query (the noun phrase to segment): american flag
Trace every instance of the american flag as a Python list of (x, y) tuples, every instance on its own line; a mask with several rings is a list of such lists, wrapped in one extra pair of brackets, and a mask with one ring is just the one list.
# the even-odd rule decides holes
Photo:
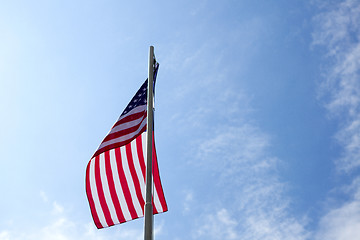
[[(147, 134), (146, 130), (147, 120), (147, 79), (137, 92), (102, 142), (89, 162), (86, 171), (86, 191), (93, 219), (97, 228), (103, 228), (135, 219), (144, 216), (146, 163)], [(155, 214), (167, 211), (167, 205), (165, 200), (158, 169), (155, 145), (153, 140), (152, 170), (154, 187), (153, 190), (153, 213)], [(158, 65), (156, 63), (154, 75), (154, 82), (155, 82)]]

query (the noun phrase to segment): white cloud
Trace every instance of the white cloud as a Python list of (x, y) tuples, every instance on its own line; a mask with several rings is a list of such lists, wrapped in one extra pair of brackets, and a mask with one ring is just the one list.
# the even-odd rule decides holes
[(208, 211), (199, 220), (195, 236), (211, 239), (307, 239), (308, 234), (305, 228), (306, 223), (305, 219), (297, 219), (291, 216), (290, 207), (290, 200), (286, 195), (286, 185), (277, 179), (276, 166), (280, 160), (267, 156), (266, 149), (269, 144), (268, 137), (262, 134), (260, 130), (250, 126), (246, 125), (238, 128), (221, 129), (221, 132), (212, 139), (200, 146), (200, 156), (207, 161), (202, 164), (203, 168), (207, 165), (212, 166), (212, 170), (215, 174), (218, 187), (222, 192), (221, 196), (216, 195), (216, 204), (209, 203)]
[(248, 219), (247, 224), (248, 230), (245, 231), (245, 235), (243, 239), (257, 239), (282, 240), (282, 239), (299, 240), (308, 239), (310, 235), (304, 228), (303, 224), (298, 220), (294, 218), (285, 218), (279, 220), (279, 216), (271, 216), (265, 214), (258, 216), (253, 216)]
[[(203, 169), (210, 170), (213, 180), (207, 180), (208, 185), (212, 185), (213, 190), (208, 190), (213, 197), (203, 210), (193, 231), (195, 239), (290, 239), (299, 240), (309, 238), (309, 233), (305, 228), (307, 222), (305, 216), (299, 219), (292, 216), (291, 209), (291, 202), (286, 193), (286, 184), (279, 180), (277, 166), (282, 163), (278, 158), (271, 156), (269, 150), (271, 138), (257, 127), (248, 123), (240, 123), (219, 124), (209, 129), (211, 133), (198, 141), (194, 148), (196, 158), (193, 163)], [(221, 114), (227, 114), (226, 110)], [(216, 193), (221, 191), (221, 195)]]
[(0, 232), (0, 240), (10, 240), (10, 233), (7, 231), (4, 231)]
[(329, 10), (325, 11), (314, 18), (314, 22), (316, 25), (316, 30), (313, 35), (315, 45), (320, 45), (326, 48), (329, 59), (333, 64), (324, 72), (325, 78), (321, 87), (322, 97), (327, 99), (325, 105), (331, 114), (338, 117), (341, 123), (336, 139), (342, 145), (344, 149), (342, 157), (338, 160), (337, 165), (339, 170), (351, 171), (360, 166), (360, 126), (359, 122), (360, 114), (360, 20), (360, 2), (352, 0), (346, 0), (337, 5), (328, 6)]
[(320, 223), (320, 228), (319, 232), (316, 237), (316, 239), (323, 240), (321, 239), (334, 240), (341, 240), (345, 239), (354, 240), (358, 239), (360, 235), (360, 201), (354, 201), (341, 206), (340, 208), (331, 210), (328, 214), (323, 217)]
[[(83, 222), (76, 220), (68, 216), (72, 214), (60, 204), (54, 200), (52, 208), (46, 215), (50, 216), (49, 221), (39, 224), (39, 222), (35, 223), (30, 222), (29, 227), (25, 228), (24, 226), (12, 225), (6, 229), (0, 230), (0, 240), (105, 240), (116, 239), (123, 240), (130, 239), (139, 240), (143, 239), (143, 227), (137, 228), (121, 225), (113, 227), (110, 229), (97, 230), (93, 222)], [(154, 230), (154, 235), (160, 235), (162, 232), (162, 228), (163, 224), (157, 224)], [(46, 195), (44, 192), (42, 195)]]
[[(188, 164), (199, 169), (199, 172), (206, 172), (206, 180), (204, 179), (203, 189), (193, 189), (189, 186), (191, 194), (185, 195), (184, 210), (188, 209), (188, 202), (191, 202), (191, 207), (196, 210), (195, 224), (191, 230), (193, 239), (266, 239), (287, 239), (296, 240), (307, 239), (309, 235), (305, 228), (307, 222), (305, 217), (297, 218), (292, 215), (291, 208), (291, 201), (288, 197), (286, 191), (287, 185), (280, 180), (277, 168), (282, 161), (270, 153), (271, 137), (265, 133), (250, 120), (253, 110), (250, 97), (236, 84), (232, 85), (228, 71), (211, 71), (211, 69), (221, 69), (218, 55), (212, 64), (215, 66), (207, 67), (209, 74), (199, 77), (195, 83), (180, 95), (176, 96), (187, 101), (190, 94), (195, 94), (196, 99), (181, 117), (177, 115), (173, 117), (172, 124), (176, 124), (178, 131), (187, 132), (193, 137), (189, 145), (190, 150), (187, 154)], [(199, 61), (200, 56), (204, 58), (203, 47), (185, 62), (190, 66)]]
[(358, 119), (355, 118), (351, 121), (347, 122), (346, 126), (341, 129), (336, 135), (336, 140), (343, 145), (344, 149), (343, 155), (338, 164), (341, 169), (348, 170), (352, 170), (360, 166), (360, 120), (359, 122), (360, 116), (360, 112), (357, 116)]
[(48, 197), (44, 191), (40, 191), (40, 196), (44, 203), (47, 203), (48, 201)]
[(322, 6), (325, 10), (325, 11), (317, 15), (314, 20), (317, 27), (316, 31), (313, 33), (314, 41), (314, 45), (326, 45), (328, 48), (328, 55), (334, 57), (335, 57), (339, 54), (343, 55), (343, 45), (353, 44), (353, 39), (354, 35), (358, 34), (357, 30), (360, 25), (360, 19), (359, 15), (360, 9), (359, 2), (356, 0), (345, 0), (338, 4), (329, 3)]
[(317, 234), (316, 239), (342, 240), (343, 239), (357, 239), (360, 235), (360, 177), (354, 180), (352, 185), (346, 188), (347, 192), (351, 194), (351, 199), (347, 202), (338, 207), (329, 210), (327, 214), (323, 216), (320, 222), (319, 226), (319, 230)]
[(205, 237), (209, 239), (224, 239), (228, 240), (234, 239), (238, 239), (238, 234), (236, 229), (237, 221), (231, 217), (227, 210), (223, 208), (224, 209), (220, 209), (213, 214), (209, 214), (202, 217), (206, 223), (202, 223), (199, 227), (194, 234), (194, 238), (196, 239), (200, 237)]
[[(347, 174), (351, 177), (360, 166), (360, 66), (360, 2), (353, 0), (345, 0), (338, 4), (331, 5), (327, 5), (324, 12), (315, 17), (314, 22), (316, 25), (314, 36), (314, 44), (325, 47), (328, 59), (330, 63), (324, 73), (325, 78), (321, 87), (322, 99), (325, 99), (325, 105), (331, 115), (337, 118), (339, 122), (339, 128), (335, 136), (336, 141), (344, 148), (341, 156), (336, 162), (337, 169), (343, 174)], [(358, 239), (360, 235), (360, 189), (359, 178), (356, 178), (351, 186), (343, 186), (347, 191), (341, 193), (350, 199), (345, 202), (340, 202), (336, 201), (326, 212), (319, 222), (319, 228), (315, 235), (316, 239), (327, 239), (331, 240), (350, 239)]]
[(64, 210), (63, 206), (62, 206), (55, 201), (53, 203), (53, 208), (52, 213), (55, 214), (60, 214), (64, 212)]
[(184, 195), (183, 206), (183, 212), (186, 213), (190, 212), (192, 204), (193, 204), (194, 196), (192, 195), (194, 195), (192, 191), (190, 190), (188, 190), (184, 192), (185, 197)]

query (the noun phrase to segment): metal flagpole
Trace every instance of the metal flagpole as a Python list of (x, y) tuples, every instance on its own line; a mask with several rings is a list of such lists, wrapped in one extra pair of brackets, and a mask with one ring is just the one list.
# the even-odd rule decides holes
[(149, 65), (148, 82), (147, 105), (147, 153), (146, 176), (146, 200), (145, 205), (144, 236), (144, 240), (153, 240), (153, 218), (152, 195), (152, 148), (153, 142), (152, 144), (153, 126), (153, 85), (154, 63), (155, 65), (154, 58), (154, 47), (150, 45), (149, 58)]

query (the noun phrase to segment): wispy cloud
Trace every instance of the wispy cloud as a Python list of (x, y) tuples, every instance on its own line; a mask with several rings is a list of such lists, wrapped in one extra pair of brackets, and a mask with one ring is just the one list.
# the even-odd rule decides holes
[(350, 186), (345, 189), (347, 193), (352, 196), (351, 199), (340, 206), (332, 209), (321, 219), (319, 226), (319, 231), (317, 232), (316, 239), (327, 239), (331, 240), (352, 239), (357, 239), (360, 235), (360, 178), (356, 178)]
[(0, 240), (10, 240), (10, 233), (7, 231), (4, 231), (0, 232)]
[[(321, 94), (321, 98), (332, 117), (338, 120), (339, 124), (338, 132), (335, 134), (335, 138), (343, 149), (342, 155), (336, 161), (336, 166), (340, 173), (352, 176), (360, 166), (360, 64), (360, 5), (359, 1), (353, 0), (346, 0), (336, 4), (327, 4), (323, 6), (323, 12), (314, 18), (314, 22), (316, 26), (313, 36), (314, 44), (325, 48), (327, 60), (329, 60), (329, 64), (324, 67), (324, 79), (320, 90)], [(320, 221), (318, 230), (316, 234), (316, 239), (328, 239), (332, 240), (349, 239), (357, 239), (360, 234), (360, 189), (359, 178), (355, 178), (350, 186), (341, 186), (349, 191), (342, 192), (349, 200), (345, 202), (341, 202), (335, 201), (335, 206), (330, 206)], [(336, 191), (340, 191), (337, 187)]]
[(185, 191), (184, 192), (183, 209), (184, 209), (183, 212), (186, 213), (190, 212), (192, 204), (193, 204), (193, 192), (189, 190)]
[(210, 168), (216, 179), (215, 189), (221, 189), (222, 195), (218, 196), (213, 192), (217, 200), (212, 203), (208, 203), (211, 210), (205, 212), (199, 219), (195, 236), (211, 239), (306, 239), (309, 234), (305, 229), (306, 219), (298, 219), (292, 216), (290, 209), (291, 200), (286, 193), (286, 184), (280, 181), (278, 177), (277, 166), (282, 161), (270, 155), (268, 149), (270, 145), (269, 137), (256, 127), (247, 124), (236, 127), (222, 127), (212, 138), (205, 140), (198, 148), (198, 159), (202, 161), (202, 168)]
[(211, 237), (208, 239), (238, 239), (239, 237), (236, 227), (239, 223), (234, 219), (232, 218), (227, 209), (222, 208), (217, 210), (211, 214), (207, 214), (201, 218), (206, 219), (206, 224), (202, 223), (201, 224), (198, 229), (194, 231), (194, 238), (196, 239), (200, 237)]
[(46, 203), (48, 202), (48, 197), (44, 191), (40, 191), (40, 196), (43, 202)]
[[(25, 228), (22, 226), (15, 226), (14, 224), (10, 224), (7, 228), (2, 227), (0, 230), (0, 240), (76, 240), (95, 240), (126, 239), (130, 239), (139, 240), (143, 239), (143, 231), (142, 227), (138, 228), (135, 227), (117, 228), (99, 231), (92, 222), (82, 222), (71, 217), (72, 213), (63, 206), (54, 200), (52, 203), (52, 207), (49, 211), (44, 213), (48, 218), (50, 220), (40, 223), (29, 223), (29, 227)], [(154, 234), (161, 234), (163, 224), (158, 224), (154, 230)], [(46, 196), (45, 192), (41, 191), (41, 196)], [(45, 201), (50, 201), (47, 196)]]
[[(188, 163), (193, 167), (200, 169), (208, 174), (204, 182), (203, 189), (191, 189), (191, 201), (192, 207), (197, 209), (196, 223), (192, 230), (192, 238), (197, 239), (308, 239), (309, 234), (305, 228), (307, 222), (305, 217), (294, 217), (291, 211), (291, 200), (286, 193), (287, 185), (279, 179), (278, 166), (283, 162), (271, 153), (271, 136), (262, 131), (252, 120), (251, 115), (253, 110), (251, 106), (251, 99), (245, 92), (226, 84), (229, 78), (226, 71), (218, 71), (207, 81), (201, 81), (196, 84), (199, 86), (191, 86), (197, 91), (202, 88), (202, 93), (197, 102), (193, 102), (191, 109), (187, 109), (186, 118), (174, 118), (178, 126), (186, 126), (188, 131), (192, 133), (193, 139), (189, 146), (190, 151)], [(197, 196), (202, 193), (209, 196)]]
[(325, 99), (325, 104), (330, 113), (338, 118), (340, 122), (340, 128), (336, 137), (338, 141), (344, 148), (343, 154), (337, 163), (339, 170), (351, 171), (360, 166), (360, 87), (360, 5), (358, 1), (350, 0), (346, 0), (337, 5), (326, 6), (325, 11), (314, 18), (316, 29), (313, 35), (314, 44), (325, 47), (330, 64), (324, 72), (325, 79), (321, 85), (322, 98)]

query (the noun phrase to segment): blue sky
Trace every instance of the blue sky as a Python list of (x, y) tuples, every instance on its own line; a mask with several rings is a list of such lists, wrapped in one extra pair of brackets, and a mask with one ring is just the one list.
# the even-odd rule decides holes
[(156, 89), (155, 131), (160, 172), (169, 211), (155, 216), (155, 239), (226, 239), (298, 240), (313, 239), (356, 239), (360, 234), (360, 2), (355, 0), (331, 1), (262, 0), (250, 1), (126, 1), (3, 1), (0, 10), (0, 151), (1, 155), (0, 180), (0, 240), (143, 239), (143, 219), (100, 230), (93, 224), (85, 192), (85, 166), (101, 141), (146, 77), (149, 46), (154, 45), (157, 59), (160, 63)]

